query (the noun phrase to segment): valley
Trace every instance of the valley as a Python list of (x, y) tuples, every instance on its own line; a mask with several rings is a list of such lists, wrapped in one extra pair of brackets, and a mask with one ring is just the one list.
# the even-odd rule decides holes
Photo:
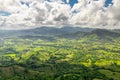
[(15, 31), (4, 31), (0, 33), (5, 35), (1, 35), (0, 42), (0, 80), (120, 80), (120, 76), (119, 78), (120, 72), (120, 33), (117, 32), (119, 31), (111, 30), (97, 29), (75, 28), (71, 28), (65, 27), (64, 29), (60, 28), (61, 29), (51, 28), (44, 28), (27, 30)]

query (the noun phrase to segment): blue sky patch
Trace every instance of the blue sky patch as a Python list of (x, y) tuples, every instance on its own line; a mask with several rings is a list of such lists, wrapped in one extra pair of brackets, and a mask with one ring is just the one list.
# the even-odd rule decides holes
[(73, 8), (74, 4), (78, 3), (78, 0), (70, 0), (69, 5), (70, 3), (71, 8), (72, 6)]
[[(78, 0), (69, 0), (69, 3), (72, 8), (74, 5), (74, 4), (78, 3)], [(62, 0), (66, 3), (67, 3), (67, 0)]]
[[(74, 5), (74, 4), (78, 3), (78, 0), (70, 0), (69, 3), (72, 8)], [(106, 0), (105, 3), (105, 7), (108, 7), (110, 5), (108, 4), (113, 4), (112, 1), (113, 0)], [(64, 3), (67, 3), (66, 0), (63, 0)], [(97, 1), (99, 0), (95, 0)]]
[(113, 4), (112, 1), (113, 0), (106, 0), (105, 3), (105, 7), (108, 7), (110, 5), (108, 4)]
[(27, 5), (29, 8), (30, 2), (25, 2), (21, 1), (19, 2), (23, 5)]
[(0, 15), (3, 16), (8, 16), (12, 14), (6, 11), (0, 11)]

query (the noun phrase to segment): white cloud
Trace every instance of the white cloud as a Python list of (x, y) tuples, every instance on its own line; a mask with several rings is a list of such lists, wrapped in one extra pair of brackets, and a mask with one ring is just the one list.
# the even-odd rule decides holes
[(69, 1), (71, 0), (66, 0), (67, 3), (71, 2)]
[[(49, 26), (50, 25), (55, 25), (53, 26), (60, 25), (78, 25), (82, 27), (90, 27), (111, 28), (120, 28), (120, 7), (119, 2), (120, 4), (120, 0), (113, 0), (113, 5), (109, 5), (109, 7), (104, 7), (105, 3), (105, 0), (78, 0), (78, 4), (77, 2), (72, 9), (69, 4), (65, 4), (61, 1), (63, 0), (50, 0), (50, 2), (46, 0), (5, 0), (0, 0), (0, 11), (6, 11), (12, 14), (8, 16), (0, 16), (0, 24), (1, 28), (5, 28), (9, 27), (14, 28), (23, 28), (40, 26), (45, 25)], [(67, 3), (69, 3), (69, 0), (66, 0)], [(21, 1), (25, 4), (21, 4), (22, 3), (19, 1)], [(26, 4), (29, 4), (29, 6), (27, 5)]]

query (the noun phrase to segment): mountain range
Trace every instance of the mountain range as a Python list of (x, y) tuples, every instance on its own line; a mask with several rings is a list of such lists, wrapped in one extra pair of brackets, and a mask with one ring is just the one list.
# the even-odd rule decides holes
[(37, 39), (35, 38), (47, 39), (51, 39), (52, 41), (53, 37), (63, 38), (76, 39), (77, 39), (85, 37), (92, 37), (100, 39), (109, 39), (107, 40), (114, 39), (120, 37), (120, 32), (119, 32), (120, 30), (115, 30), (99, 29), (88, 28), (74, 27), (64, 27), (60, 28), (48, 27), (42, 27), (33, 29), (21, 30), (0, 30), (0, 37), (3, 38), (8, 38), (17, 37), (24, 38), (28, 38), (35, 39), (33, 38)]

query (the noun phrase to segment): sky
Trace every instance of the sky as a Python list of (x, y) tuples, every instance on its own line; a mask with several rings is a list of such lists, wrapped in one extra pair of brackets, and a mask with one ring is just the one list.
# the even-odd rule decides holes
[(118, 29), (120, 29), (120, 0), (0, 0), (0, 29), (24, 29), (37, 27), (46, 26), (60, 27), (65, 26), (77, 26), (82, 27), (99, 28)]

